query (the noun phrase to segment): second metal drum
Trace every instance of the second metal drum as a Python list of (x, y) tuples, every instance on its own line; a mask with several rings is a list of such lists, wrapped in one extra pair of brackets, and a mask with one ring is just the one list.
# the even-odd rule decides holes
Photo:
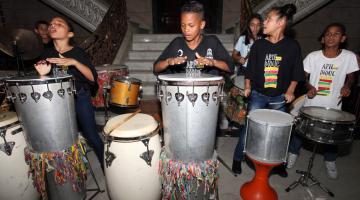
[(293, 118), (291, 115), (281, 111), (264, 109), (253, 110), (248, 116), (245, 149), (245, 153), (251, 158), (260, 162), (273, 164), (274, 163), (281, 163), (286, 162), (289, 140), (290, 142), (291, 131), (293, 123)]
[(72, 76), (58, 77), (41, 77), (35, 76), (33, 77), (16, 77), (6, 80), (6, 84), (9, 92), (14, 102), (16, 110), (23, 128), (24, 134), (28, 145), (31, 150), (35, 152), (54, 152), (63, 150), (68, 148), (76, 142), (78, 135), (74, 104), (74, 97), (72, 80)]
[(160, 97), (163, 117), (165, 146), (166, 153), (169, 158), (184, 161), (202, 161), (211, 159), (213, 155), (219, 106), (220, 99), (223, 92), (222, 90), (224, 82), (222, 77), (206, 74), (202, 74), (197, 77), (188, 77), (183, 73), (178, 74), (160, 75), (157, 77), (161, 82), (158, 91), (158, 96)]

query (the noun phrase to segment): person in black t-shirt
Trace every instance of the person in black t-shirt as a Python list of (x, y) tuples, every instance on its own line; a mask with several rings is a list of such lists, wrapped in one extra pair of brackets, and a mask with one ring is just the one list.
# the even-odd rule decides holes
[[(282, 7), (271, 8), (264, 22), (264, 27), (263, 31), (267, 38), (256, 40), (251, 48), (248, 63), (245, 72), (245, 96), (249, 97), (248, 108), (248, 113), (256, 109), (264, 108), (285, 111), (285, 104), (294, 100), (294, 91), (298, 81), (303, 81), (305, 77), (302, 60), (301, 52), (299, 44), (294, 40), (285, 36), (284, 33), (296, 11), (296, 7), (292, 4), (288, 4)], [(241, 173), (241, 161), (243, 160), (244, 138), (246, 127), (243, 127), (240, 133), (239, 141), (235, 150), (232, 169), (236, 173)], [(275, 172), (283, 177), (287, 177), (287, 173), (284, 165), (274, 168)]]
[[(75, 104), (76, 114), (80, 130), (82, 130), (82, 134), (89, 144), (93, 147), (103, 169), (103, 158), (104, 146), (97, 131), (94, 112), (91, 102), (91, 88), (96, 85), (97, 77), (97, 73), (88, 56), (81, 48), (73, 45), (72, 38), (74, 35), (73, 29), (70, 23), (65, 19), (61, 17), (55, 17), (50, 21), (49, 32), (50, 36), (54, 43), (54, 47), (46, 49), (41, 57), (43, 60), (39, 61), (35, 66), (40, 75), (45, 75), (51, 71), (51, 66), (55, 65), (68, 67), (68, 73), (74, 76), (76, 89)], [(49, 62), (50, 64), (46, 63), (45, 61)]]
[(182, 37), (175, 38), (166, 48), (155, 62), (154, 65), (154, 74), (163, 73), (177, 73), (184, 72), (188, 61), (194, 61), (199, 66), (204, 67), (201, 72), (218, 75), (220, 71), (232, 72), (234, 67), (230, 55), (215, 35), (207, 36), (201, 33), (205, 26), (203, 5), (198, 2), (192, 1), (188, 3), (185, 3), (181, 10), (181, 25)]
[(44, 47), (44, 49), (48, 48), (53, 47), (53, 42), (52, 42), (48, 32), (48, 26), (49, 26), (48, 22), (41, 20), (40, 20), (36, 22), (34, 26), (34, 32), (40, 37)]

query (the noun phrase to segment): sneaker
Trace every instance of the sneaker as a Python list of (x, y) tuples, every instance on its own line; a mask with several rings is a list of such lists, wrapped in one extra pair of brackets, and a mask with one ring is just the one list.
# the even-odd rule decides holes
[(290, 153), (288, 154), (287, 163), (287, 168), (289, 169), (293, 168), (295, 164), (298, 157), (298, 155), (296, 154)]
[(242, 173), (241, 162), (242, 161), (233, 160), (232, 167), (232, 171), (236, 174), (240, 174)]
[(288, 172), (287, 174), (286, 168), (284, 164), (280, 164), (282, 165), (275, 166), (272, 171), (272, 173), (277, 174), (281, 177), (286, 178), (284, 177), (288, 177)]
[(327, 172), (328, 177), (331, 179), (336, 179), (338, 178), (338, 174), (337, 170), (336, 163), (335, 161), (325, 161), (325, 165)]

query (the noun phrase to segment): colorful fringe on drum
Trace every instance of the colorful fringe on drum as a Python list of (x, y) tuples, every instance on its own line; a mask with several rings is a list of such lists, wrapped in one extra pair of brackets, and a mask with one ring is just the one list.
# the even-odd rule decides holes
[(55, 182), (58, 184), (63, 184), (70, 180), (74, 191), (78, 192), (85, 187), (87, 177), (86, 170), (86, 165), (87, 161), (84, 155), (86, 151), (80, 141), (75, 144), (69, 148), (59, 152), (39, 153), (32, 152), (27, 148), (24, 149), (25, 159), (26, 162), (29, 166), (29, 176), (32, 175), (33, 183), (37, 190), (41, 195), (44, 200), (48, 199), (45, 182), (46, 182), (45, 177), (48, 172), (55, 170), (54, 175)]
[[(162, 187), (162, 200), (175, 200), (182, 199), (180, 200), (190, 199), (192, 194), (196, 194), (201, 184), (205, 185), (204, 186), (204, 193), (208, 193), (216, 191), (217, 186), (219, 161), (218, 162), (216, 153), (214, 153), (214, 157), (210, 160), (199, 162), (185, 162), (176, 160), (172, 160), (167, 157), (164, 148), (160, 154), (159, 169), (159, 173), (161, 177)], [(193, 184), (196, 183), (196, 186)]]

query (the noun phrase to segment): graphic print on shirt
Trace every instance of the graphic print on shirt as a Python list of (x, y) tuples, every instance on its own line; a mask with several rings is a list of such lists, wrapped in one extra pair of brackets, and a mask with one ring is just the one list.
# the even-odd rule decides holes
[(327, 96), (331, 95), (331, 88), (333, 80), (335, 76), (335, 73), (338, 68), (333, 64), (324, 64), (321, 69), (320, 71), (320, 75), (318, 85), (318, 90), (317, 94), (320, 95)]
[(282, 61), (282, 57), (277, 55), (278, 54), (266, 54), (264, 66), (264, 75), (265, 79), (264, 84), (264, 88), (277, 88), (277, 84), (278, 74), (280, 63)]
[(208, 48), (207, 51), (205, 58), (212, 59), (213, 59), (213, 55), (212, 50), (211, 48)]
[(183, 55), (183, 50), (182, 49), (178, 49), (177, 54), (178, 57), (182, 57)]

